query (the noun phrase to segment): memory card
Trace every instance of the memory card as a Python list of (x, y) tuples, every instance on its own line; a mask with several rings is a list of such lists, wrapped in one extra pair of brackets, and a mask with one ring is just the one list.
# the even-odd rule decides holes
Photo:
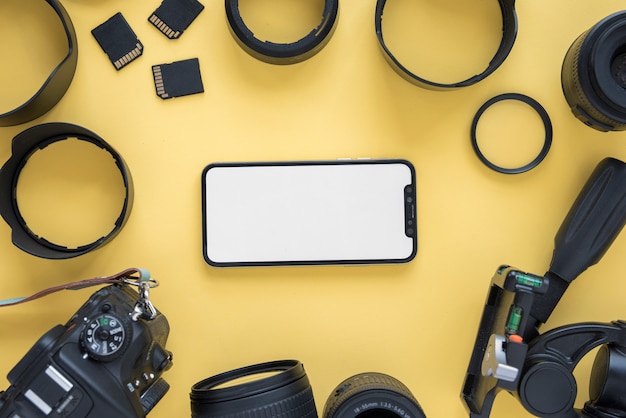
[(143, 46), (121, 13), (118, 12), (106, 21), (91, 31), (92, 34), (117, 70), (119, 70), (143, 54)]
[(152, 24), (170, 39), (176, 39), (180, 37), (184, 31), (200, 13), (205, 7), (196, 0), (163, 0), (162, 4), (158, 7), (148, 19)]
[(166, 99), (200, 93), (204, 92), (199, 65), (199, 60), (195, 58), (169, 63), (152, 66), (153, 77), (157, 95), (163, 99)]

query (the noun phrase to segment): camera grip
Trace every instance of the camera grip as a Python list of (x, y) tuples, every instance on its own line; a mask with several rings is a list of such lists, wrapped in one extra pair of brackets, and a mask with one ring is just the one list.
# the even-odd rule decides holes
[(602, 257), (622, 229), (626, 221), (626, 163), (613, 158), (606, 158), (599, 163), (584, 186), (563, 222), (555, 237), (555, 247), (549, 271), (569, 284), (589, 267), (597, 263)]

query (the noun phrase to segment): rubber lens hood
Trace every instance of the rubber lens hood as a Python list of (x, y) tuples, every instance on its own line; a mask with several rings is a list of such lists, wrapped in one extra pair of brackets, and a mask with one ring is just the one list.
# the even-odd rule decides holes
[[(128, 219), (132, 207), (134, 194), (131, 174), (124, 160), (112, 147), (96, 134), (82, 127), (66, 123), (48, 123), (34, 126), (18, 134), (12, 141), (12, 155), (0, 170), (0, 214), (12, 230), (12, 241), (15, 246), (32, 255), (49, 259), (66, 259), (82, 255), (107, 243), (118, 234)], [(125, 198), (121, 212), (114, 222), (114, 227), (109, 233), (93, 242), (74, 248), (70, 248), (55, 244), (38, 235), (28, 227), (18, 207), (16, 191), (20, 174), (28, 160), (35, 152), (51, 144), (69, 138), (75, 138), (92, 144), (108, 152), (112, 157), (122, 176), (125, 189)]]
[(432, 90), (445, 90), (459, 88), (473, 85), (481, 81), (498, 69), (508, 56), (515, 42), (518, 27), (515, 6), (515, 0), (498, 0), (502, 14), (503, 24), (503, 36), (495, 55), (491, 60), (484, 71), (465, 80), (448, 84), (431, 81), (425, 79), (415, 74), (400, 63), (387, 46), (384, 40), (382, 29), (382, 25), (384, 10), (387, 0), (377, 0), (375, 15), (375, 30), (381, 48), (387, 61), (396, 72), (406, 80), (417, 86)]
[(323, 418), (366, 418), (370, 417), (383, 418), (402, 418), (406, 417), (417, 418), (426, 418), (421, 407), (408, 388), (398, 380), (391, 376), (381, 373), (372, 372), (358, 374), (343, 381), (334, 389), (327, 401), (324, 409)]
[[(261, 418), (272, 416), (279, 416), (283, 418), (317, 418), (317, 413), (311, 387), (302, 363), (296, 360), (281, 360), (253, 365), (216, 375), (193, 385), (190, 395), (192, 418), (222, 417)], [(248, 382), (238, 384), (234, 381), (245, 378)], [(263, 378), (264, 373), (270, 375)], [(256, 374), (258, 378), (253, 380)]]
[(599, 131), (619, 131), (626, 130), (626, 97), (624, 93), (626, 89), (626, 11), (620, 11), (603, 19), (578, 37), (569, 48), (563, 62), (561, 72), (561, 84), (567, 102), (575, 116), (585, 124)]
[[(0, 126), (12, 126), (30, 121), (46, 113), (57, 104), (64, 95), (72, 82), (77, 67), (78, 53), (77, 38), (73, 24), (67, 12), (59, 2), (55, 0), (46, 0), (60, 19), (67, 37), (68, 51), (66, 55), (54, 69), (36, 93), (27, 101), (18, 107), (10, 111), (0, 115)], [(23, 13), (28, 13), (25, 6)], [(14, 80), (8, 80), (10, 83)]]
[(329, 41), (335, 29), (338, 18), (338, 0), (325, 0), (325, 4), (321, 23), (304, 37), (293, 43), (275, 43), (268, 41), (263, 41), (255, 37), (253, 32), (246, 26), (239, 12), (239, 0), (225, 0), (226, 14), (230, 29), (233, 36), (240, 46), (250, 55), (262, 61), (272, 64), (292, 64), (301, 62), (318, 53)]

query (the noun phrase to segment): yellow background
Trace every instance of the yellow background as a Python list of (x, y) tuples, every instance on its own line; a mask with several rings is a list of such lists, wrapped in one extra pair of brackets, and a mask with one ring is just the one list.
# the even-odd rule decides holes
[[(448, 92), (428, 91), (405, 82), (385, 61), (374, 32), (374, 0), (341, 0), (337, 30), (325, 49), (309, 60), (289, 67), (266, 64), (247, 55), (230, 35), (222, 1), (204, 0), (205, 9), (179, 40), (169, 40), (146, 21), (159, 1), (64, 0), (79, 37), (79, 60), (76, 75), (65, 97), (47, 114), (23, 125), (0, 128), (0, 161), (9, 159), (11, 139), (26, 128), (45, 122), (69, 122), (94, 130), (125, 158), (135, 182), (135, 204), (127, 225), (110, 244), (75, 259), (55, 261), (33, 257), (12, 246), (8, 225), (0, 223), (0, 299), (27, 295), (53, 285), (116, 272), (131, 266), (147, 268), (160, 283), (151, 298), (172, 325), (168, 346), (174, 353), (174, 365), (164, 376), (172, 388), (150, 415), (154, 417), (190, 416), (188, 392), (195, 382), (217, 373), (260, 362), (290, 358), (303, 361), (312, 385), (320, 416), (329, 393), (343, 379), (366, 370), (391, 374), (409, 387), (429, 417), (467, 417), (459, 395), (490, 278), (499, 264), (506, 263), (541, 275), (549, 265), (555, 233), (578, 192), (598, 162), (608, 156), (626, 160), (625, 133), (600, 133), (582, 124), (570, 112), (560, 87), (560, 67), (568, 47), (580, 34), (625, 3), (613, 1), (526, 0), (518, 2), (519, 34), (509, 58), (492, 76), (472, 87)], [(332, 159), (342, 157), (405, 158), (414, 164), (417, 174), (419, 251), (415, 260), (405, 265), (218, 269), (206, 265), (202, 257), (200, 172), (209, 162)], [(500, 39), (500, 13), (496, 0), (389, 0), (385, 36), (399, 59), (417, 73), (435, 81), (456, 81), (480, 71), (493, 54)], [(519, 92), (535, 98), (548, 110), (554, 126), (554, 144), (544, 163), (527, 173), (510, 177), (487, 169), (472, 152), (468, 131), (475, 112), (487, 99), (504, 92)], [(4, 0), (0, 6), (2, 112), (25, 100), (58, 61), (55, 54), (63, 55), (63, 36), (43, 0)], [(608, 321), (625, 317), (623, 301), (626, 239), (622, 234), (602, 260), (574, 282), (544, 328), (583, 321)], [(5, 376), (40, 336), (55, 324), (65, 322), (95, 289), (56, 294), (22, 306), (0, 309), (0, 376)], [(240, 0), (242, 15), (250, 27), (276, 41), (293, 41), (319, 22), (320, 1)], [(522, 105), (503, 104), (481, 123), (481, 134), (518, 158), (533, 154), (544, 133), (538, 119)], [(117, 72), (89, 31), (120, 10), (145, 46), (144, 56)], [(198, 56), (205, 90), (203, 94), (162, 101), (155, 93), (150, 66)], [(498, 395), (492, 417), (529, 417), (512, 396)], [(579, 407), (587, 398), (587, 384), (593, 355), (578, 367)]]

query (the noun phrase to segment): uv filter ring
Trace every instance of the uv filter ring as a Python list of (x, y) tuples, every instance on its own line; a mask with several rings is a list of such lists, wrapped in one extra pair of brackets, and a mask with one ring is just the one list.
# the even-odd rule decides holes
[[(518, 174), (526, 172), (538, 166), (546, 157), (551, 147), (553, 135), (553, 130), (550, 118), (547, 112), (541, 104), (529, 96), (518, 93), (506, 93), (494, 97), (490, 99), (481, 106), (475, 115), (471, 127), (470, 134), (472, 146), (474, 151), (483, 164), (495, 171), (505, 174)], [(494, 163), (487, 158), (479, 146), (476, 133), (478, 124), (481, 117), (488, 108), (497, 103), (506, 100), (516, 100), (525, 103), (535, 110), (540, 117), (544, 125), (545, 135), (543, 146), (537, 156), (527, 164), (522, 166), (511, 168), (503, 167)]]

